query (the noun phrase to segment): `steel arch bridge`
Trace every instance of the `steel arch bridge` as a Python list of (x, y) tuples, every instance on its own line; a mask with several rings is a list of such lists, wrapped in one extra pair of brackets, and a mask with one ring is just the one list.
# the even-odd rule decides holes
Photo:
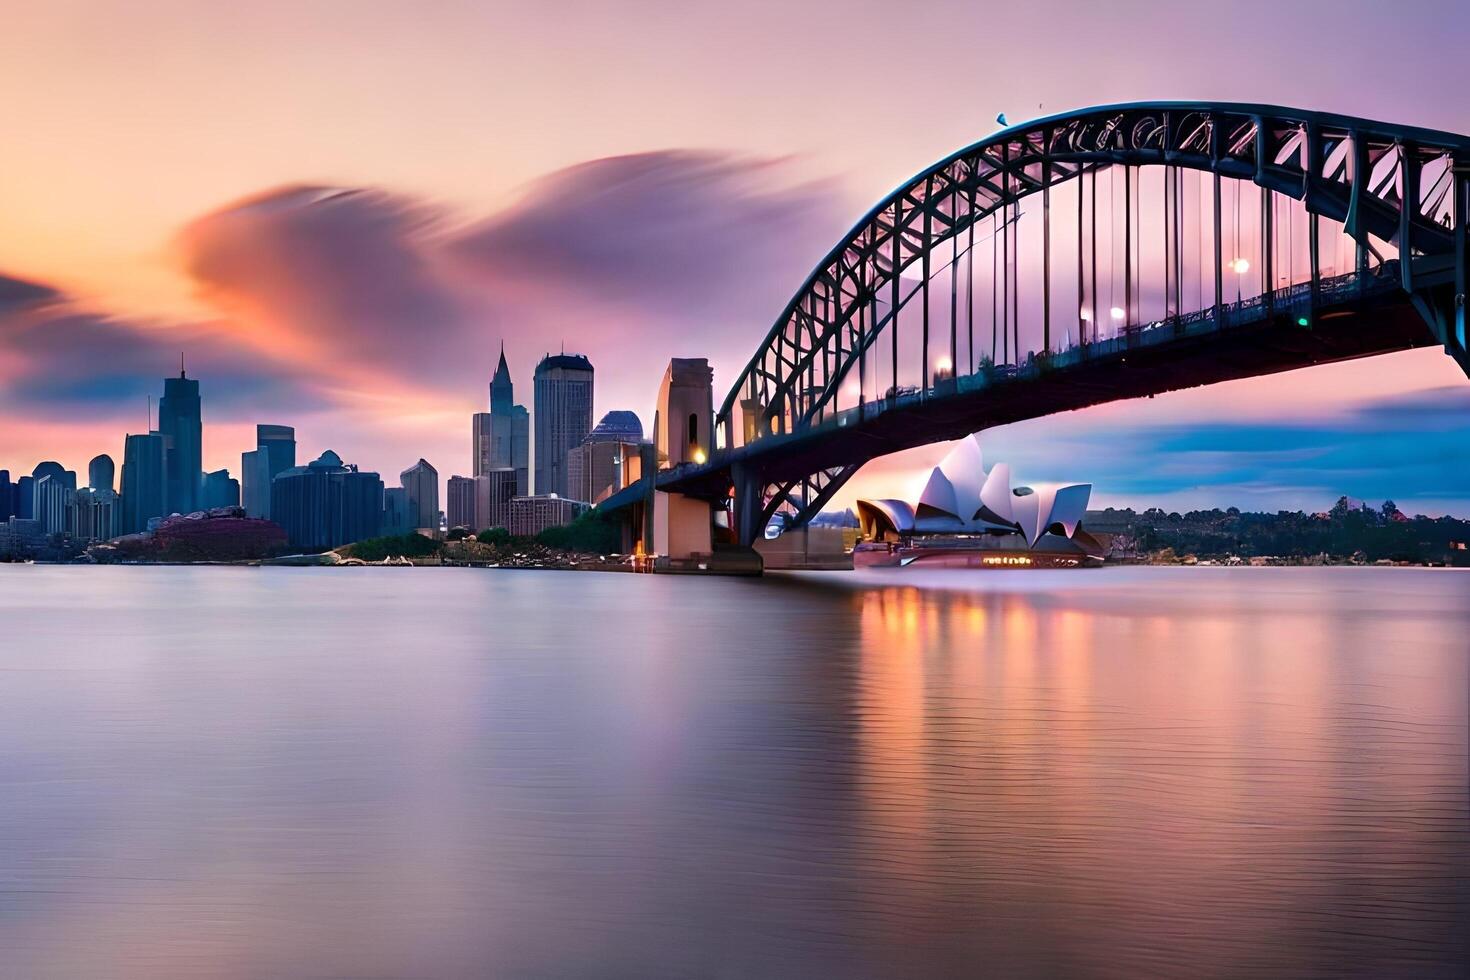
[(1470, 373), (1466, 333), (1467, 231), (1470, 227), (1470, 137), (1337, 115), (1265, 105), (1161, 102), (1091, 108), (1012, 126), (965, 148), (918, 174), (873, 207), (817, 265), (781, 313), (718, 409), (715, 448), (706, 463), (662, 471), (656, 486), (728, 506), (737, 537), (748, 545), (782, 512), (787, 526), (804, 525), (863, 463), (878, 456), (1005, 423), (1125, 398), (1422, 346), (1440, 345)]

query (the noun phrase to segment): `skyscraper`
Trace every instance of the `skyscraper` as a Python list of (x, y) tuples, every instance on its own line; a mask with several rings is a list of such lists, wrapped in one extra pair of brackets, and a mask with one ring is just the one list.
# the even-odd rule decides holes
[(422, 458), (416, 464), (400, 474), (401, 486), (407, 491), (412, 528), (437, 530), (439, 526), (438, 474), (434, 467)]
[(259, 448), (241, 453), (240, 483), (241, 487), (241, 505), (250, 517), (269, 518), (271, 477), (267, 450)]
[(205, 509), (236, 507), (240, 506), (240, 486), (238, 481), (230, 477), (227, 468), (204, 474), (201, 495), (201, 506)]
[(475, 479), (456, 475), (450, 477), (447, 483), (447, 523), (450, 528), (461, 527), (474, 531), (480, 530), (476, 524), (475, 505)]
[(277, 474), (271, 485), (271, 519), (284, 528), (291, 546), (307, 550), (324, 550), (374, 537), (378, 534), (383, 508), (383, 484), (377, 473), (357, 471), (356, 466), (343, 464), (338, 455), (329, 450), (310, 464), (291, 468)]
[(524, 406), (514, 404), (514, 389), (502, 345), (499, 363), (490, 384), (490, 413), (476, 413), (473, 418), (472, 475), (479, 477), (492, 469), (507, 468), (517, 469), (520, 493), (527, 492), (529, 477), (529, 449), (530, 435), (529, 414)]
[(507, 528), (509, 524), (509, 514), (510, 500), (521, 495), (517, 491), (517, 470), (506, 467), (493, 469), (475, 478), (475, 514), (477, 531), (495, 528)]
[(146, 529), (149, 519), (166, 515), (165, 440), (157, 431), (144, 434), (126, 435), (121, 484), (121, 516), (118, 529), (121, 534), (137, 533)]
[(554, 493), (563, 496), (567, 494), (567, 453), (582, 442), (592, 428), (594, 368), (585, 356), (562, 354), (545, 356), (534, 371), (535, 471), (534, 492), (537, 496)]
[(88, 471), (88, 486), (95, 491), (110, 491), (114, 490), (115, 467), (112, 458), (104, 453), (95, 457), (89, 462)]
[(66, 518), (69, 493), (76, 489), (76, 474), (54, 461), (46, 461), (37, 465), (32, 473), (31, 494), (32, 498), (30, 516), (41, 523), (42, 530), (46, 535), (66, 531)]
[(12, 489), (13, 514), (16, 518), (29, 521), (32, 517), (34, 479), (28, 475), (18, 477)]
[(401, 487), (393, 487), (384, 489), (382, 515), (380, 521), (380, 534), (387, 536), (398, 536), (411, 533), (413, 529), (407, 491)]
[(5, 469), (0, 469), (0, 521), (7, 521), (14, 513), (14, 486), (11, 482), (9, 471)]
[(35, 519), (40, 522), (42, 531), (47, 535), (66, 531), (67, 510), (74, 488), (69, 488), (62, 477), (49, 473), (36, 480), (34, 487), (34, 498), (33, 511)]
[(296, 446), (293, 427), (274, 424), (258, 424), (256, 428), (256, 449), (242, 454), (241, 482), (241, 503), (250, 516), (270, 518), (271, 484), (276, 475), (295, 466)]
[(165, 467), (166, 475), (165, 505), (168, 512), (187, 513), (199, 510), (202, 479), (202, 426), (199, 381), (187, 378), (182, 368), (179, 377), (166, 379), (164, 395), (159, 403), (158, 433), (165, 439), (166, 449)]

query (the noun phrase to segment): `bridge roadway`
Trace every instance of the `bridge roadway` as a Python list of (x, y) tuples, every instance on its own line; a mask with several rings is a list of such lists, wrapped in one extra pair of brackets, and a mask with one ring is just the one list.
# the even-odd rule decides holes
[[(1005, 366), (932, 384), (927, 391), (909, 391), (854, 407), (797, 432), (767, 435), (743, 447), (716, 451), (704, 465), (685, 465), (656, 474), (656, 488), (721, 503), (729, 498), (737, 466), (748, 466), (768, 482), (796, 479), (820, 469), (855, 466), (881, 456), (927, 444), (954, 439), (995, 426), (1116, 401), (1421, 347), (1443, 346), (1401, 288), (1396, 261), (1380, 269), (1321, 281), (1315, 317), (1311, 317), (1310, 284), (1302, 284), (1224, 307), (1126, 329), (1119, 336), (1068, 349), (1018, 367)], [(645, 498), (648, 484), (641, 480), (603, 502), (602, 510), (613, 511)], [(1453, 274), (1431, 268), (1416, 275), (1425, 286)]]

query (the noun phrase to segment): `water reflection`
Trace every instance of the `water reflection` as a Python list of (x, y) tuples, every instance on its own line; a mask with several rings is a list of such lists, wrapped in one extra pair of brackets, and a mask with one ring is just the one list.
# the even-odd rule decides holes
[[(883, 887), (907, 913), (891, 938), (933, 923), (965, 923), (928, 952), (926, 965), (948, 973), (981, 956), (1019, 970), (1130, 973), (1191, 965), (1191, 973), (1363, 973), (1464, 968), (1470, 845), (1466, 824), (1466, 657), (1463, 578), (1366, 581), (1328, 575), (1312, 580), (1213, 575), (1203, 602), (1186, 581), (1144, 597), (1111, 581), (1049, 591), (957, 591), (936, 573), (923, 582), (859, 589), (862, 679), (858, 708), (866, 822), (902, 867)], [(1442, 610), (1405, 611), (1399, 587), (1439, 589)]]
[(0, 615), (19, 641), (0, 655), (0, 974), (25, 977), (500, 976), (1463, 975), (1470, 897), (1466, 770), (1470, 576), (1393, 570), (1133, 570), (1081, 573), (882, 572), (742, 581), (456, 570), (30, 569), (0, 569)]

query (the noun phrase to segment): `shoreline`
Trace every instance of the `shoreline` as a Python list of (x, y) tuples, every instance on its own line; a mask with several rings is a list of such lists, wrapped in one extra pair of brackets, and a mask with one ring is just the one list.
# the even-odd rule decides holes
[[(97, 567), (298, 568), (330, 569), (351, 568), (467, 568), (485, 570), (596, 572), (619, 574), (656, 574), (628, 563), (593, 560), (563, 564), (409, 560), (405, 562), (376, 562), (354, 561), (324, 562), (313, 561), (287, 562), (267, 559), (239, 561), (124, 561), (102, 562), (40, 560), (0, 561), (0, 567), (31, 565), (53, 567)], [(1356, 569), (1405, 569), (1470, 571), (1470, 567), (1444, 564), (1401, 562), (1369, 563), (1335, 562), (1310, 563), (1287, 561), (1263, 564), (1206, 562), (1190, 563), (1174, 562), (1123, 561), (1088, 566), (1089, 570), (1139, 567), (1193, 569), (1306, 569), (1329, 568)], [(1040, 571), (1080, 571), (1084, 569), (1007, 567), (987, 568), (956, 568), (941, 569), (957, 573), (1028, 573)], [(767, 568), (766, 572), (863, 571), (868, 569), (793, 569)], [(941, 566), (931, 566), (928, 570), (940, 570)], [(906, 570), (893, 565), (898, 572)], [(308, 559), (319, 556), (301, 556)]]

